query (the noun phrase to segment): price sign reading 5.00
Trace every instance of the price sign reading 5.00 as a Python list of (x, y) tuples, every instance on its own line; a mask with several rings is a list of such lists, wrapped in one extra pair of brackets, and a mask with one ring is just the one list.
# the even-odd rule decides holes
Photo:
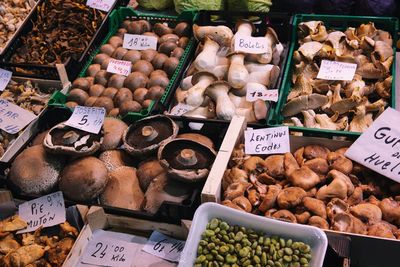
[(72, 115), (65, 124), (72, 127), (88, 132), (98, 134), (103, 124), (106, 111), (103, 107), (92, 107), (76, 106)]
[(154, 231), (150, 237), (148, 241), (142, 250), (146, 252), (161, 258), (171, 261), (175, 262), (179, 262), (181, 252), (182, 252), (186, 242), (180, 240), (174, 239), (156, 231)]
[(157, 48), (157, 38), (153, 36), (149, 36), (132, 34), (124, 34), (123, 47), (123, 48), (128, 49), (137, 50), (141, 50), (152, 49), (156, 50)]
[(109, 63), (107, 67), (107, 72), (124, 75), (124, 76), (128, 76), (131, 72), (132, 63), (130, 61), (118, 60), (114, 59), (110, 59)]

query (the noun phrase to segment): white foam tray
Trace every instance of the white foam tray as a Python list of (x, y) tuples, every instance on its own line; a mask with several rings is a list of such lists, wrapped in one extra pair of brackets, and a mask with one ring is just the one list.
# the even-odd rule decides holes
[(209, 202), (201, 205), (196, 211), (185, 246), (180, 259), (179, 267), (186, 267), (193, 266), (197, 255), (197, 248), (202, 234), (206, 228), (207, 223), (213, 218), (219, 218), (225, 221), (231, 225), (237, 225), (263, 232), (268, 235), (277, 235), (286, 239), (290, 238), (295, 241), (301, 241), (310, 245), (312, 250), (312, 260), (309, 267), (322, 267), (328, 243), (326, 235), (323, 231), (315, 227), (305, 225), (289, 223), (260, 216), (240, 211), (218, 204)]

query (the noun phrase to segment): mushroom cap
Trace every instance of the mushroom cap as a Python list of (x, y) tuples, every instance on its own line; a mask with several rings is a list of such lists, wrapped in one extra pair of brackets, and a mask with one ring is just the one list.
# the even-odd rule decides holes
[(116, 149), (122, 142), (122, 137), (124, 132), (128, 127), (128, 125), (119, 119), (110, 117), (106, 117), (104, 120), (103, 127), (104, 134), (103, 141), (100, 147), (100, 151)]
[(193, 140), (206, 146), (211, 148), (215, 149), (215, 147), (213, 141), (208, 137), (204, 135), (196, 133), (182, 133), (177, 136), (177, 138), (181, 138)]
[(145, 192), (152, 181), (152, 180), (160, 174), (164, 172), (165, 172), (163, 168), (160, 164), (158, 160), (159, 159), (153, 158), (148, 160), (140, 162), (139, 165), (137, 169), (137, 175), (141, 189)]
[(277, 197), (277, 203), (280, 208), (284, 209), (288, 209), (294, 207), (295, 207), (301, 203), (303, 198), (306, 197), (306, 193), (302, 188), (298, 187), (288, 187), (281, 190)]
[(99, 196), (104, 190), (107, 184), (109, 178), (108, 171), (104, 163), (100, 160), (93, 156), (90, 156), (77, 159), (68, 164), (61, 172), (60, 177), (59, 188), (67, 198), (76, 201), (89, 201)]
[(101, 130), (99, 134), (94, 134), (70, 127), (63, 122), (56, 125), (50, 129), (46, 136), (44, 140), (43, 145), (47, 152), (57, 154), (69, 155), (78, 156), (85, 156), (94, 154), (100, 147), (103, 140), (103, 134)]
[(129, 154), (122, 150), (108, 150), (101, 153), (98, 158), (105, 164), (106, 168), (110, 171), (112, 171), (119, 167), (126, 166), (133, 166), (135, 162), (133, 158), (131, 158)]
[(212, 90), (214, 87), (219, 86), (223, 86), (227, 92), (228, 94), (228, 92), (231, 87), (227, 81), (221, 80), (216, 80), (207, 87), (206, 91)]
[(160, 147), (161, 142), (169, 140), (175, 138), (178, 133), (179, 128), (177, 124), (171, 119), (163, 115), (156, 115), (137, 121), (129, 126), (124, 132), (123, 137), (124, 149), (130, 154), (136, 156), (148, 155), (156, 151)]
[(207, 177), (216, 156), (216, 152), (213, 149), (193, 140), (178, 138), (164, 142), (163, 142), (158, 151), (158, 159), (160, 163), (167, 171), (170, 177), (180, 181), (189, 182), (195, 182), (203, 180)]
[(42, 145), (37, 145), (26, 148), (22, 153), (17, 156), (11, 165), (10, 171), (8, 177), (13, 186), (16, 186), (18, 189), (27, 194), (41, 194), (50, 192), (57, 184), (59, 173), (63, 167), (64, 161), (64, 157), (55, 157), (46, 153)]
[(250, 25), (252, 29), (252, 33), (254, 33), (255, 29), (255, 27), (253, 23), (249, 20), (245, 19), (240, 19), (236, 22), (235, 27), (235, 31), (236, 33), (238, 29), (241, 24), (246, 24)]
[(205, 75), (207, 75), (213, 78), (215, 81), (219, 79), (212, 73), (207, 71), (201, 71), (196, 73), (192, 76), (191, 84), (192, 83), (194, 85), (199, 82), (200, 78)]
[(230, 57), (234, 55), (241, 55), (245, 56), (246, 54), (245, 52), (239, 51), (232, 51), (230, 52), (225, 56), (229, 58)]
[(133, 210), (140, 210), (142, 203), (144, 199), (144, 194), (140, 188), (138, 179), (136, 173), (136, 169), (132, 167), (123, 166), (116, 169), (109, 173), (109, 179), (107, 185), (105, 189), (101, 194), (99, 198), (101, 204), (115, 207), (128, 209)]

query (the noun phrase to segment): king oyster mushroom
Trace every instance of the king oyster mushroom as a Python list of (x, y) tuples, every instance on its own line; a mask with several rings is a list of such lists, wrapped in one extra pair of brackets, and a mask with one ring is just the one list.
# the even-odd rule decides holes
[(171, 140), (175, 138), (178, 133), (179, 127), (174, 121), (167, 117), (162, 115), (156, 115), (137, 121), (129, 126), (125, 131), (123, 135), (123, 139), (124, 149), (130, 154), (136, 156), (143, 156), (151, 154), (155, 152), (160, 146), (161, 142)]
[(103, 135), (102, 130), (99, 134), (95, 134), (76, 129), (71, 127), (62, 122), (50, 129), (45, 138), (43, 145), (47, 152), (56, 154), (60, 154), (78, 156), (85, 156), (94, 154), (98, 150), (99, 150), (103, 140)]
[(190, 183), (200, 181), (206, 178), (210, 170), (216, 156), (216, 153), (213, 148), (205, 146), (203, 143), (188, 139), (178, 138), (164, 142), (160, 147), (158, 153), (158, 159), (171, 178), (181, 181), (188, 182)]

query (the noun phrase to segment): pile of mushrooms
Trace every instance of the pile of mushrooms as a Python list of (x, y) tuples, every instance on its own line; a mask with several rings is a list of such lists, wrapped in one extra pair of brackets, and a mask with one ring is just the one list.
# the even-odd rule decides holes
[[(293, 85), (287, 97), (287, 103), (283, 106), (282, 113), (285, 118), (284, 124), (303, 127), (356, 132), (364, 132), (385, 109), (390, 101), (392, 84), (391, 66), (393, 61), (393, 41), (390, 33), (375, 28), (374, 23), (362, 24), (357, 28), (348, 27), (345, 32), (333, 30), (328, 31), (321, 21), (301, 22), (298, 27), (299, 47), (294, 53), (293, 58), (294, 62), (292, 80)], [(357, 64), (356, 73), (351, 81), (340, 81), (316, 79), (321, 61), (326, 60)]]
[[(197, 54), (175, 94), (175, 101), (173, 105), (186, 104), (192, 108), (182, 116), (213, 119), (231, 120), (234, 115), (246, 116), (248, 122), (256, 122), (266, 117), (268, 107), (262, 99), (252, 102), (246, 101), (246, 93), (249, 88), (260, 88), (266, 90), (275, 86), (280, 72), (279, 64), (281, 60), (281, 54), (284, 46), (279, 42), (278, 37), (274, 30), (268, 27), (265, 36), (268, 42), (268, 52), (261, 54), (250, 54), (234, 51), (235, 36), (253, 36), (255, 28), (252, 22), (241, 20), (236, 25), (235, 35), (228, 26), (193, 26), (193, 34), (200, 43), (197, 50)], [(222, 54), (229, 52), (226, 56)]]
[[(144, 20), (125, 20), (114, 36), (109, 39), (108, 42), (100, 47), (100, 51), (94, 58), (92, 63), (88, 68), (86, 73), (87, 77), (82, 77), (75, 80), (68, 95), (66, 106), (73, 107), (77, 105), (103, 107), (105, 108), (109, 116), (124, 116), (130, 112), (139, 113), (142, 109), (146, 109), (151, 105), (152, 101), (160, 99), (169, 83), (189, 42), (190, 30), (190, 25), (184, 21), (177, 24), (172, 28), (164, 23), (158, 23), (152, 24), (148, 21)], [(140, 51), (136, 50), (130, 50), (123, 48), (123, 41), (125, 33), (130, 34), (136, 34), (156, 37), (158, 41), (158, 50), (150, 49)], [(110, 59), (129, 61), (132, 63), (131, 72), (128, 76), (106, 72)]]
[(223, 195), (223, 205), (248, 212), (295, 223), (307, 224), (324, 229), (388, 238), (395, 238), (400, 239), (400, 185), (391, 180), (387, 179), (352, 161), (344, 156), (347, 147), (332, 151), (321, 145), (310, 145), (300, 148), (293, 153), (287, 153), (283, 155), (271, 155), (264, 158), (245, 155), (244, 146), (241, 145), (234, 150), (230, 163), (232, 167), (226, 170), (222, 181)]
[(40, 195), (56, 190), (61, 190), (66, 198), (77, 202), (92, 203), (97, 201), (102, 205), (147, 212), (155, 214), (164, 202), (180, 203), (189, 197), (195, 187), (207, 177), (216, 156), (214, 144), (208, 137), (195, 133), (186, 133), (178, 134), (179, 126), (167, 116), (157, 115), (135, 122), (129, 126), (120, 120), (112, 117), (106, 117), (101, 131), (98, 135), (85, 132), (60, 123), (35, 137), (30, 146), (20, 153), (13, 162), (8, 173), (8, 179), (12, 188), (23, 194), (32, 195)]

